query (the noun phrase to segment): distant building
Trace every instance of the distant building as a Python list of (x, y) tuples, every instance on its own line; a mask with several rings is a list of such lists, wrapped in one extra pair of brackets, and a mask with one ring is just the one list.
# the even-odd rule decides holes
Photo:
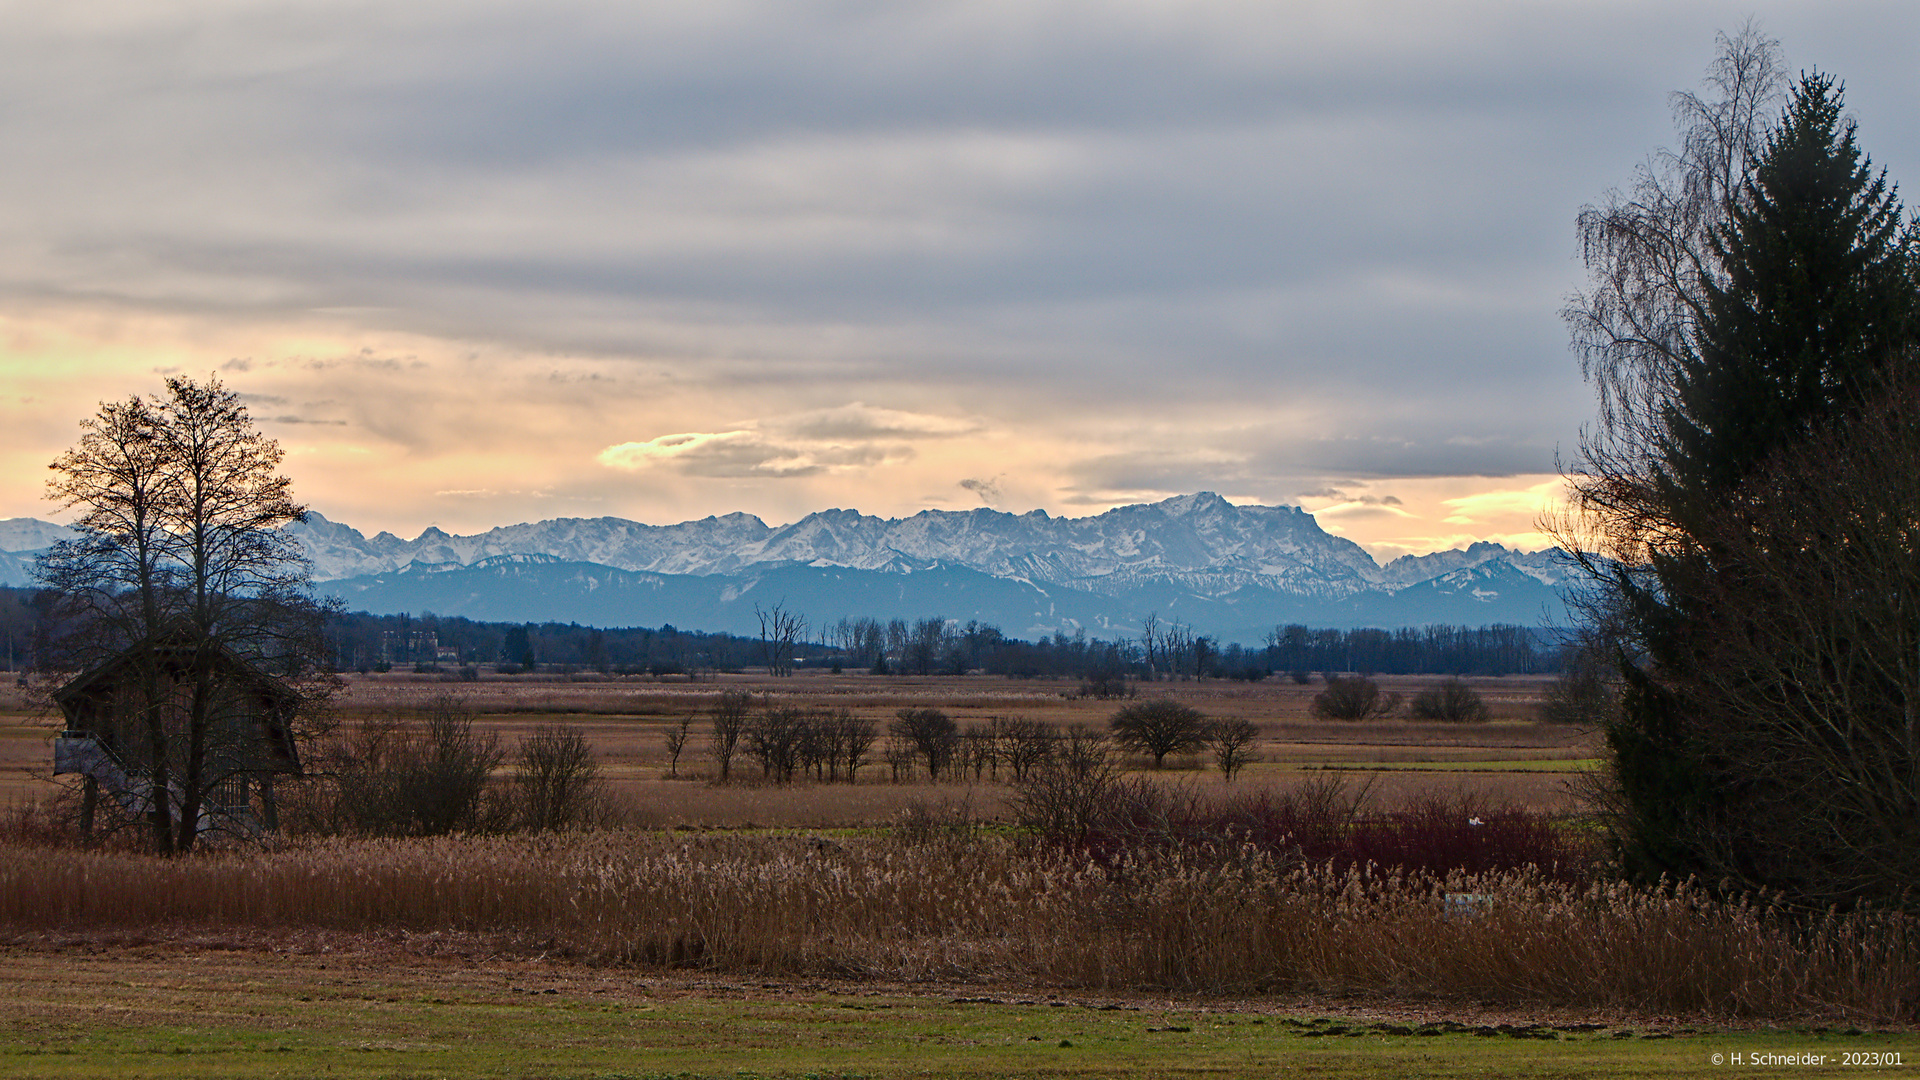
[(388, 663), (430, 663), (438, 661), (442, 651), (438, 645), (437, 634), (431, 631), (382, 631), (381, 660)]

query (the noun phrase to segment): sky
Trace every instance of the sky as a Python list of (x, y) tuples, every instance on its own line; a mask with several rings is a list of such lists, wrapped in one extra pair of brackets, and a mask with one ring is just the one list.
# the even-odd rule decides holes
[(43, 495), (48, 466), (102, 402), (160, 390), (167, 374), (222, 379), (283, 448), (296, 495), (332, 520), (411, 537), (431, 524), (455, 533), (559, 516), (617, 516), (660, 524), (743, 510), (777, 524), (835, 506), (888, 516), (979, 506), (1076, 516), (1205, 489), (1242, 503), (1297, 504), (1384, 559), (1489, 540), (1529, 549), (1593, 407), (1557, 313), (1583, 281), (1573, 219), (1672, 137), (1668, 93), (1697, 87), (1722, 32), (1754, 16), (1796, 69), (1838, 74), (1865, 148), (1892, 179), (1920, 183), (1920, 7), (1909, 0), (1732, 3), (1697, 0), (1341, 0), (1327, 3), (957, 2), (231, 1), (0, 6), (0, 517), (61, 518)]

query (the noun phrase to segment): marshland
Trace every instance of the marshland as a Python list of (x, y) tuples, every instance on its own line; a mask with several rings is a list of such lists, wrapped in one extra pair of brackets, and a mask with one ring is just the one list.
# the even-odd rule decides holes
[[(215, 952), (224, 966), (314, 969), (332, 954), (405, 983), (498, 969), (651, 988), (745, 982), (747, 999), (875, 994), (1000, 1002), (1038, 995), (1136, 1007), (1145, 1001), (1247, 1016), (1416, 1014), (1428, 1025), (1491, 1017), (1565, 1041), (1627, 1033), (1795, 1029), (1863, 1032), (1913, 1020), (1920, 941), (1908, 916), (1870, 911), (1810, 913), (1717, 894), (1709, 882), (1630, 887), (1611, 872), (1603, 826), (1583, 796), (1600, 756), (1594, 732), (1541, 718), (1549, 677), (1470, 679), (1485, 717), (1451, 723), (1394, 714), (1350, 722), (1314, 715), (1325, 680), (1141, 682), (1104, 699), (1067, 680), (805, 674), (683, 678), (346, 676), (308, 753), (309, 776), (281, 787), (283, 835), (160, 859), (128, 829), (76, 836), (72, 796), (46, 777), (54, 726), (30, 689), (10, 691), (1, 735), (8, 831), (0, 855), (0, 925), (10, 963), (42, 966), (61, 956), (89, 957), (85, 968)], [(451, 714), (491, 757), (471, 816), (440, 836), (325, 812), (369, 731), (417, 741)], [(1148, 700), (1180, 703), (1212, 722), (1247, 720), (1257, 733), (1231, 779), (1204, 742), (1153, 759), (1114, 737), (1113, 717)], [(871, 737), (852, 771), (803, 763), (786, 783), (755, 754), (753, 726), (768, 714), (863, 721)], [(586, 746), (591, 783), (561, 827), (536, 828), (513, 807), (525, 797), (524, 748), (558, 735)], [(899, 721), (933, 712), (952, 721), (951, 748), (937, 779)], [(745, 733), (723, 784), (712, 748), (715, 714), (728, 699), (745, 705)], [(13, 1006), (73, 1035), (73, 1006), (51, 992)], [(1015, 775), (1010, 731), (1051, 738), (1051, 752)], [(1380, 677), (1381, 691), (1410, 700), (1438, 678)]]

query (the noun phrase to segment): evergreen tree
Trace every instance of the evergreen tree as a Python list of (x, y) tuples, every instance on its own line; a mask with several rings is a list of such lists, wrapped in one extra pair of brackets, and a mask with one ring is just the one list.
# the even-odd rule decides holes
[[(1854, 872), (1867, 839), (1860, 817), (1794, 776), (1794, 762), (1849, 755), (1850, 724), (1836, 724), (1821, 690), (1796, 679), (1837, 683), (1852, 720), (1885, 724), (1889, 699), (1884, 670), (1867, 677), (1841, 654), (1864, 647), (1913, 655), (1902, 634), (1836, 633), (1863, 582), (1789, 598), (1782, 589), (1780, 553), (1818, 553), (1843, 540), (1790, 506), (1812, 461), (1858, 460), (1864, 449), (1848, 439), (1849, 427), (1909, 381), (1920, 293), (1915, 237), (1886, 178), (1871, 172), (1831, 76), (1803, 74), (1785, 113), (1710, 235), (1708, 271), (1694, 278), (1698, 303), (1641, 474), (1622, 456), (1595, 455), (1603, 466), (1579, 480), (1584, 508), (1597, 515), (1615, 561), (1590, 560), (1604, 579), (1601, 604), (1622, 640), (1623, 707), (1606, 732), (1615, 769), (1618, 833), (1628, 868), (1644, 876), (1693, 874), (1825, 901), (1898, 893), (1901, 883)], [(1812, 658), (1792, 676), (1769, 664), (1750, 646), (1762, 637)], [(1783, 634), (1753, 629), (1789, 607), (1794, 628)], [(1842, 503), (1864, 506), (1882, 495), (1864, 486), (1840, 492)], [(1799, 568), (1818, 577), (1831, 562), (1799, 557)], [(1894, 721), (1912, 706), (1893, 704)]]
[(1694, 349), (1682, 359), (1677, 398), (1666, 419), (1668, 437), (1660, 456), (1676, 507), (1698, 500), (1711, 506), (1779, 448), (1805, 441), (1834, 411), (1863, 404), (1883, 389), (1883, 370), (1912, 332), (1916, 303), (1912, 234), (1903, 228), (1899, 203), (1883, 174), (1874, 175), (1855, 141), (1855, 125), (1842, 119), (1842, 95), (1829, 75), (1804, 74), (1785, 115), (1711, 245), (1725, 280), (1703, 279), (1706, 318), (1696, 327)]

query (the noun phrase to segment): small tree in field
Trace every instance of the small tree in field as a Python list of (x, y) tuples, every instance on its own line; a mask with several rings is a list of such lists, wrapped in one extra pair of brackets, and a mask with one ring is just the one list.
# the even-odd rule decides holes
[(716, 763), (719, 782), (724, 783), (731, 779), (730, 773), (731, 763), (736, 754), (751, 711), (752, 697), (748, 691), (723, 691), (710, 708), (712, 727), (710, 752)]
[(1330, 672), (1324, 675), (1326, 689), (1313, 698), (1312, 713), (1318, 718), (1353, 721), (1382, 718), (1398, 710), (1402, 697), (1397, 693), (1384, 693), (1372, 679), (1362, 676), (1342, 677)]
[(1258, 725), (1244, 717), (1214, 722), (1206, 726), (1206, 741), (1211, 748), (1224, 780), (1230, 782), (1245, 765), (1254, 759), (1252, 748), (1259, 735)]
[(1424, 689), (1415, 695), (1410, 705), (1410, 712), (1416, 719), (1451, 722), (1483, 722), (1489, 717), (1488, 708), (1480, 695), (1461, 679), (1451, 678), (1437, 686)]
[(677, 725), (668, 729), (664, 737), (664, 743), (669, 759), (669, 778), (677, 778), (677, 763), (690, 739), (693, 720), (692, 715), (687, 715), (680, 720)]
[(995, 720), (1002, 756), (1016, 783), (1023, 781), (1032, 770), (1053, 756), (1059, 735), (1050, 724), (1021, 717), (1011, 717)]
[(889, 723), (889, 733), (913, 747), (926, 762), (930, 779), (937, 781), (951, 759), (958, 743), (958, 728), (954, 721), (940, 710), (929, 708), (899, 710), (894, 720)]
[(1155, 769), (1162, 768), (1167, 754), (1197, 749), (1204, 742), (1206, 717), (1197, 710), (1165, 698), (1128, 706), (1118, 711), (1109, 722), (1117, 744), (1124, 749), (1152, 756)]

